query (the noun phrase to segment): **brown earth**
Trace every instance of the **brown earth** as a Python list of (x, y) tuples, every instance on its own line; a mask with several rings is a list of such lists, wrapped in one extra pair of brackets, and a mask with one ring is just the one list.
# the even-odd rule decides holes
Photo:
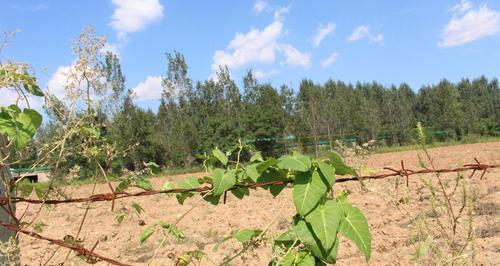
[[(139, 235), (148, 226), (160, 221), (173, 222), (193, 207), (178, 225), (187, 237), (182, 241), (169, 239), (160, 247), (152, 265), (173, 265), (173, 259), (191, 250), (199, 249), (206, 253), (212, 261), (220, 263), (224, 257), (234, 255), (241, 247), (236, 241), (224, 242), (217, 251), (213, 250), (215, 244), (236, 229), (249, 228), (269, 228), (268, 240), (244, 256), (233, 261), (231, 265), (266, 265), (272, 256), (272, 237), (287, 230), (295, 210), (291, 198), (291, 190), (287, 189), (274, 199), (266, 190), (258, 189), (242, 200), (228, 196), (227, 203), (214, 206), (195, 197), (188, 199), (184, 205), (179, 205), (174, 197), (168, 198), (162, 195), (117, 200), (114, 212), (109, 202), (92, 204), (80, 235), (85, 246), (90, 248), (98, 241), (96, 252), (133, 265), (147, 265), (162, 240), (161, 232), (157, 232), (144, 244), (139, 244)], [(349, 199), (364, 212), (367, 217), (373, 237), (372, 246), (372, 256), (368, 263), (347, 239), (341, 238), (338, 260), (339, 265), (407, 265), (416, 263), (412, 259), (417, 244), (412, 237), (416, 233), (418, 215), (425, 213), (432, 220), (432, 211), (430, 193), (424, 186), (422, 180), (436, 180), (434, 175), (411, 176), (408, 189), (399, 177), (399, 189), (395, 189), (396, 177), (379, 180), (365, 181), (369, 192), (363, 191), (358, 182), (340, 183), (335, 186), (336, 191), (345, 190), (349, 192)], [(481, 265), (500, 264), (500, 169), (493, 169), (488, 172), (482, 181), (477, 173), (473, 179), (462, 179), (474, 193), (474, 233), (475, 253), (474, 264)], [(488, 143), (454, 146), (429, 149), (437, 167), (456, 167), (473, 162), (474, 156), (483, 163), (500, 164), (500, 142)], [(36, 221), (46, 224), (41, 234), (49, 237), (62, 239), (65, 235), (76, 235), (87, 204), (70, 204), (43, 208)], [(69, 251), (24, 235), (20, 236), (22, 265), (42, 265), (53, 255), (48, 265), (55, 265), (63, 261)], [(404, 160), (406, 168), (418, 168), (420, 151), (406, 151), (402, 152), (371, 155), (366, 158), (351, 159), (351, 164), (358, 166), (366, 174), (385, 171), (383, 167), (400, 167), (400, 161)], [(65, 193), (74, 197), (91, 195), (93, 185), (65, 187)], [(27, 210), (23, 220), (28, 221), (34, 218), (39, 206), (18, 204), (18, 216)], [(189, 175), (153, 178), (154, 187), (158, 188), (167, 180), (177, 181)], [(79, 265), (86, 264), (72, 252), (66, 265)], [(447, 189), (452, 187), (456, 174), (443, 175)], [(126, 211), (130, 214), (119, 225), (114, 217), (121, 211)], [(140, 216), (136, 215), (131, 206), (134, 201), (146, 210)], [(106, 184), (96, 186), (96, 193), (110, 192)], [(435, 246), (440, 248), (444, 236), (437, 233)], [(205, 258), (200, 265), (214, 265)], [(467, 217), (463, 216), (460, 221), (465, 225)], [(432, 260), (424, 260), (424, 264), (430, 264)], [(459, 235), (459, 239), (465, 239), (463, 235)], [(461, 202), (457, 199), (454, 206)], [(99, 261), (98, 265), (107, 265)], [(470, 176), (470, 171), (463, 176)]]

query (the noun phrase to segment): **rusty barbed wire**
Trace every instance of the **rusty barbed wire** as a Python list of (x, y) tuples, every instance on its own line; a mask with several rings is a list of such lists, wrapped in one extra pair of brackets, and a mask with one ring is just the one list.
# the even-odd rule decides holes
[[(90, 202), (95, 202), (112, 201), (125, 198), (132, 197), (150, 196), (160, 194), (172, 194), (190, 192), (208, 193), (213, 188), (210, 186), (205, 186), (203, 187), (188, 189), (178, 189), (156, 190), (142, 191), (133, 193), (127, 192), (102, 193), (86, 197), (61, 199), (35, 199), (19, 197), (13, 197), (12, 201), (16, 203), (23, 202), (34, 204), (50, 204), (48, 205)], [(488, 169), (496, 168), (500, 168), (500, 164), (492, 164), (494, 165), (480, 163), (476, 158), (473, 159), (477, 162), (473, 164), (466, 164), (458, 168), (430, 169), (426, 168), (419, 170), (413, 170), (405, 168), (403, 160), (401, 163), (401, 169), (396, 169), (388, 167), (383, 168), (392, 172), (356, 177), (350, 177), (340, 178), (335, 181), (338, 183), (361, 180), (380, 179), (397, 176), (405, 177), (407, 186), (409, 185), (409, 176), (420, 174), (441, 173), (448, 173), (469, 171), (473, 171), (469, 179), (478, 171), (482, 171), (480, 178), (481, 180)], [(240, 188), (257, 188), (275, 185), (283, 185), (294, 182), (292, 180), (281, 180), (256, 183), (241, 185), (236, 185), (229, 190)], [(0, 205), (8, 205), (8, 199), (3, 195), (0, 199)]]
[(131, 266), (130, 264), (126, 264), (111, 258), (106, 257), (102, 255), (98, 254), (93, 251), (98, 243), (98, 242), (94, 245), (92, 249), (86, 249), (83, 245), (79, 244), (69, 243), (59, 239), (55, 239), (43, 236), (37, 233), (19, 227), (13, 224), (7, 223), (0, 221), (0, 225), (10, 230), (27, 235), (34, 238), (47, 241), (58, 246), (70, 249), (74, 251), (79, 255), (86, 258), (88, 263), (90, 261), (95, 261), (96, 259), (101, 260), (114, 265), (125, 266)]
[[(192, 189), (178, 189), (158, 190), (144, 191), (133, 193), (123, 192), (115, 193), (117, 192), (98, 194), (87, 197), (63, 199), (64, 200), (52, 199), (41, 200), (18, 197), (13, 197), (13, 202), (25, 202), (33, 204), (56, 204), (88, 202), (112, 201), (119, 199), (130, 197), (148, 196), (159, 194), (168, 194), (190, 192), (208, 193), (212, 189), (211, 185)], [(469, 178), (472, 178), (477, 171), (482, 171), (481, 178), (483, 178), (487, 170), (494, 168), (500, 168), (500, 164), (489, 165), (480, 163), (475, 157), (474, 159), (476, 163), (472, 164), (466, 164), (461, 167), (457, 168), (430, 169), (426, 168), (419, 170), (413, 170), (405, 168), (404, 162), (401, 160), (401, 169), (396, 169), (387, 167), (383, 168), (392, 172), (386, 173), (356, 177), (350, 177), (340, 178), (335, 181), (338, 183), (361, 180), (380, 179), (397, 176), (406, 177), (406, 185), (409, 186), (409, 176), (420, 174), (461, 172), (468, 171), (473, 171)], [(69, 243), (59, 239), (48, 238), (32, 231), (21, 228), (16, 225), (7, 223), (0, 221), (0, 225), (12, 230), (29, 236), (38, 239), (47, 241), (51, 243), (75, 251), (78, 255), (87, 259), (87, 262), (94, 262), (99, 259), (114, 265), (129, 266), (129, 265), (107, 257), (95, 253), (94, 250), (98, 243), (95, 243), (92, 249), (86, 249), (82, 244)], [(293, 182), (293, 180), (281, 180), (279, 181), (272, 181), (241, 185), (236, 185), (230, 189), (235, 189), (243, 187), (250, 188), (256, 188), (274, 185), (285, 185)], [(4, 205), (8, 204), (8, 199), (4, 196), (0, 198), (0, 205)]]

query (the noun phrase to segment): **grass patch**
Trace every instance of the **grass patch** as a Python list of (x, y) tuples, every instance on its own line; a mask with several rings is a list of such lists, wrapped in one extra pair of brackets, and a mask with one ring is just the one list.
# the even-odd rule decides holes
[(166, 169), (162, 171), (159, 175), (155, 175), (155, 177), (168, 176), (185, 174), (202, 172), (203, 171), (205, 170), (203, 166), (199, 165), (201, 166), (195, 166), (184, 168), (180, 168)]
[[(477, 137), (469, 137), (465, 136), (461, 141), (453, 140), (442, 142), (434, 142), (426, 145), (427, 148), (444, 147), (449, 146), (453, 146), (467, 144), (494, 142), (500, 141), (500, 137), (485, 136)], [(421, 149), (421, 146), (416, 144), (410, 144), (412, 145), (394, 146), (381, 146), (376, 148), (373, 153), (382, 153), (397, 152), (406, 151), (417, 150)]]

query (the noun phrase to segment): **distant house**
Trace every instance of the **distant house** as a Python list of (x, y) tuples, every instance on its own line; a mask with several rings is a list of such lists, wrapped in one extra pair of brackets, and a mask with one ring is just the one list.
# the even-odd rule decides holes
[(50, 172), (48, 167), (35, 167), (33, 168), (13, 168), (11, 169), (12, 177), (17, 179), (19, 178), (23, 178), (29, 180), (31, 183), (46, 182), (50, 181)]

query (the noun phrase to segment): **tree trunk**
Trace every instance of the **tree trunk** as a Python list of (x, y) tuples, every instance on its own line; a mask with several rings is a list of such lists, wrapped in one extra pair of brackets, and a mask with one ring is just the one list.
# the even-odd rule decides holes
[(328, 135), (329, 149), (331, 151), (333, 151), (332, 138), (331, 133), (330, 126), (328, 123), (327, 130)]
[[(9, 203), (6, 205), (1, 205), (0, 212), (0, 221), (17, 225), (17, 221), (15, 218), (15, 203), (11, 203), (11, 198), (15, 196), (15, 189), (10, 186), (12, 179), (10, 170), (10, 166), (7, 160), (0, 161), (0, 176), (1, 180), (0, 185), (0, 196), (7, 196)], [(0, 252), (0, 265), (20, 265), (19, 256), (19, 252), (18, 239), (15, 231), (10, 230), (0, 225), (0, 237), (1, 245), (3, 246)], [(7, 158), (9, 152), (7, 147), (8, 143), (8, 139), (3, 134), (0, 138), (0, 158)]]
[(318, 158), (318, 138), (316, 133), (315, 132), (313, 136), (314, 140), (314, 150), (315, 158)]

